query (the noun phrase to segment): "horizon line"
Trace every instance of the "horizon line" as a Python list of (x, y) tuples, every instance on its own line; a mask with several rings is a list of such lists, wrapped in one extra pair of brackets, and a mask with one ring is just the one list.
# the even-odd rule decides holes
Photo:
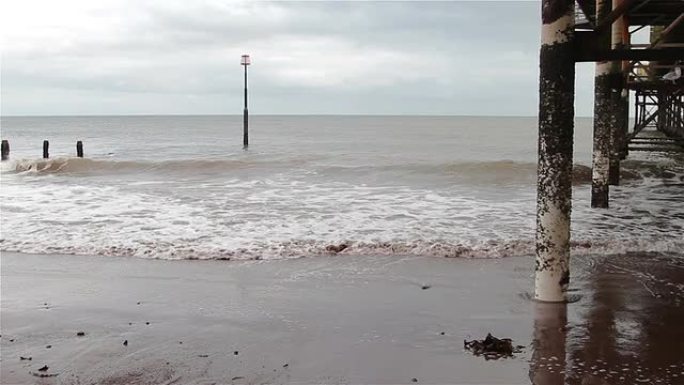
[[(503, 117), (538, 118), (538, 115), (494, 115), (472, 114), (407, 114), (363, 113), (313, 113), (309, 114), (303, 113), (282, 113), (256, 114), (250, 113), (250, 117), (259, 116), (290, 116), (294, 117), (311, 116), (339, 116), (362, 117)], [(0, 119), (5, 118), (30, 118), (34, 117), (38, 118), (59, 117), (146, 117), (176, 116), (179, 117), (202, 116), (231, 116), (242, 117), (243, 115), (239, 113), (234, 114), (214, 113), (189, 114), (187, 113), (134, 113), (120, 114), (52, 114), (10, 115), (0, 114)], [(575, 118), (593, 118), (593, 116), (581, 115), (575, 115)]]

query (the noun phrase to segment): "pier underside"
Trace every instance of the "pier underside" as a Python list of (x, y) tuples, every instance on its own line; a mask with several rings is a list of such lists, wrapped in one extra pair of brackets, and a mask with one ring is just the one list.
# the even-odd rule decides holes
[[(569, 181), (572, 170), (574, 99), (575, 62), (596, 62), (591, 202), (592, 207), (609, 208), (609, 186), (620, 184), (620, 161), (632, 151), (684, 151), (684, 79), (682, 72), (684, 57), (684, 0), (543, 0), (541, 8), (542, 18), (542, 38), (540, 64), (539, 145), (537, 203), (535, 298), (540, 301), (563, 302), (568, 300), (566, 290), (570, 278), (569, 269), (570, 214), (572, 200)], [(651, 40), (646, 44), (632, 44), (632, 34), (649, 27)], [(630, 126), (630, 94), (634, 97), (634, 123)]]

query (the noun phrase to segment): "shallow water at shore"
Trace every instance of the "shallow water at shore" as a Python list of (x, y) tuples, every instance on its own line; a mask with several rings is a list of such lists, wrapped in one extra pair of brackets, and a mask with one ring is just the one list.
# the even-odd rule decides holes
[[(89, 254), (167, 259), (276, 259), (331, 255), (398, 255), (495, 258), (533, 254), (536, 172), (536, 120), (532, 118), (484, 117), (254, 116), (252, 144), (248, 152), (239, 148), (240, 118), (229, 116), (124, 117), (78, 117), (2, 118), (3, 136), (12, 142), (11, 160), (2, 164), (0, 250), (41, 253)], [(658, 155), (634, 154), (623, 165), (623, 185), (611, 188), (611, 210), (589, 209), (589, 161), (591, 120), (579, 118), (576, 130), (576, 177), (573, 214), (574, 253), (666, 252), (684, 250), (684, 164), (681, 159)], [(52, 159), (44, 160), (35, 157), (42, 138), (51, 139)], [(87, 160), (66, 156), (77, 140), (84, 140)]]

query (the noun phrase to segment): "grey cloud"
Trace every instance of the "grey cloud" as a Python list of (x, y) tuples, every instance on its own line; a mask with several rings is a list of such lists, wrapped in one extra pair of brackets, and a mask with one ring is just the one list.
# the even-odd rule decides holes
[[(125, 4), (90, 16), (112, 27), (98, 32), (78, 25), (63, 25), (71, 43), (63, 46), (48, 38), (44, 44), (38, 41), (28, 49), (10, 49), (3, 55), (2, 78), (2, 114), (91, 113), (96, 103), (84, 103), (85, 99), (101, 98), (108, 105), (116, 104), (117, 113), (138, 112), (142, 106), (153, 113), (239, 113), (242, 82), (239, 54), (247, 52), (254, 55), (254, 65), (249, 69), (254, 113), (342, 113), (535, 114), (539, 22), (538, 2), (251, 2), (238, 4), (229, 2), (175, 2), (157, 1)], [(43, 106), (27, 100), (30, 91), (49, 89)], [(587, 113), (587, 108), (579, 106), (577, 111)], [(491, 105), (501, 106), (493, 112)]]

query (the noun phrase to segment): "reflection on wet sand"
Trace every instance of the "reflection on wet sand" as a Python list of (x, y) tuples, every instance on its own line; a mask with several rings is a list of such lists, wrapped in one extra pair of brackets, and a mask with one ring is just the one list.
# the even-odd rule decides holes
[(533, 354), (530, 367), (530, 379), (533, 384), (563, 385), (565, 380), (565, 368), (567, 317), (567, 308), (566, 304), (551, 303), (543, 303), (539, 302), (534, 304), (535, 317), (534, 326)]
[[(535, 304), (533, 355), (530, 366), (530, 378), (533, 384), (569, 384), (573, 385), (612, 384), (684, 384), (684, 275), (684, 260), (680, 255), (642, 254), (582, 258), (578, 261), (580, 274), (575, 280), (584, 296), (578, 303), (567, 305)], [(567, 307), (575, 307), (566, 329)]]

